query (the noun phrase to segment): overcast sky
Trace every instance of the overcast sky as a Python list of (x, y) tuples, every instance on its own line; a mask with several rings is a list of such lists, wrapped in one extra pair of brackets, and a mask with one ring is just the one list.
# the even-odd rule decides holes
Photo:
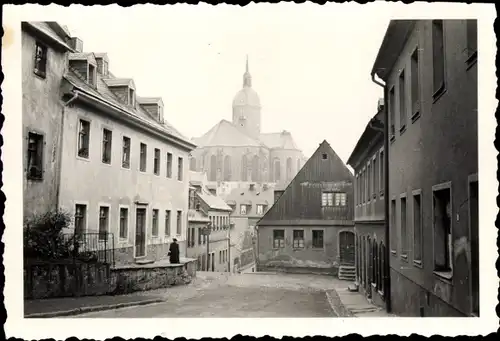
[(165, 118), (188, 137), (199, 137), (222, 119), (231, 120), (232, 98), (242, 86), (245, 61), (247, 53), (254, 88), (260, 96), (262, 107), (262, 132), (290, 131), (306, 156), (310, 156), (325, 138), (341, 158), (346, 161), (369, 120), (375, 113), (378, 98), (382, 97), (382, 89), (371, 81), (370, 72), (390, 19), (411, 11), (410, 6), (376, 2), (372, 4), (360, 5), (354, 3), (318, 5), (310, 3), (300, 5), (283, 3), (277, 5), (253, 4), (244, 7), (223, 5), (213, 6), (205, 5), (191, 6), (187, 5), (161, 6), (143, 5), (124, 8), (117, 6), (72, 6), (68, 8), (56, 6), (42, 7), (43, 17), (68, 26), (71, 34), (83, 40), (84, 52), (108, 52), (111, 70), (117, 77), (134, 78), (139, 97), (161, 96), (165, 104)]
[(367, 5), (341, 6), (333, 4), (322, 6), (311, 4), (300, 6), (281, 3), (277, 6), (265, 4), (251, 5), (242, 8), (238, 6), (137, 6), (126, 8), (114, 6), (72, 6), (68, 8), (51, 6), (46, 15), (67, 26), (71, 34), (83, 40), (84, 52), (107, 52), (110, 60), (110, 69), (117, 77), (134, 78), (139, 96), (161, 96), (165, 104), (165, 118), (188, 137), (199, 137), (222, 119), (232, 120), (232, 98), (242, 87), (245, 60), (247, 53), (254, 88), (260, 96), (262, 107), (262, 132), (290, 131), (306, 156), (310, 156), (325, 138), (345, 162), (369, 119), (375, 112), (377, 99), (382, 95), (382, 90), (370, 81), (370, 71), (389, 21), (389, 16), (374, 16)]

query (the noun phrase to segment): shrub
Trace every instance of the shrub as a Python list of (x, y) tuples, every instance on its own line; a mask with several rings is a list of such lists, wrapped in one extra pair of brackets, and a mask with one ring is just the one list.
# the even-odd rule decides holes
[(72, 219), (72, 215), (64, 211), (52, 211), (43, 214), (39, 214), (26, 221), (24, 225), (24, 257), (39, 260), (45, 260), (64, 259), (70, 257), (75, 246), (75, 240), (71, 235), (69, 238), (62, 233), (62, 229), (70, 226)]

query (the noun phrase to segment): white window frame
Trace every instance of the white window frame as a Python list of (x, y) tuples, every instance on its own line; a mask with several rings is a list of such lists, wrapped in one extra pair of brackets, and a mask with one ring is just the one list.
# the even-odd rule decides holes
[[(452, 281), (454, 269), (453, 264), (454, 259), (453, 256), (453, 242), (454, 238), (453, 223), (453, 200), (452, 181), (442, 183), (432, 186), (432, 196), (431, 209), (432, 214), (431, 216), (432, 222), (433, 258), (433, 272), (438, 278), (443, 279), (447, 281)], [(451, 242), (448, 246), (449, 248), (448, 252), (450, 271), (438, 271), (434, 270), (435, 266), (435, 233), (434, 214), (435, 216), (434, 207), (434, 193), (441, 190), (446, 190), (444, 189), (449, 189), (450, 197), (450, 236)]]

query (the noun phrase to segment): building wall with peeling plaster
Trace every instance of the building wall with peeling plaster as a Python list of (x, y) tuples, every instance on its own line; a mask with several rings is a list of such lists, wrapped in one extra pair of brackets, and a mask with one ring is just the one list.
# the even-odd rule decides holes
[[(418, 45), (420, 52), (420, 114), (407, 120), (406, 129), (400, 132), (399, 111), (395, 114), (395, 138), (390, 143), (389, 156), (390, 200), (395, 199), (396, 205), (395, 220), (396, 224), (391, 224), (391, 291), (393, 312), (405, 316), (451, 316), (471, 314), (471, 267), (470, 249), (469, 200), (469, 180), (477, 176), (478, 167), (477, 94), (477, 64), (467, 62), (467, 26), (465, 20), (444, 20), (445, 90), (438, 98), (433, 98), (433, 77), (432, 66), (432, 21), (418, 21), (395, 65), (387, 83), (390, 88), (398, 89), (398, 80), (401, 69), (409, 69), (411, 55)], [(434, 272), (433, 186), (451, 181), (452, 278), (445, 278)], [(422, 190), (423, 260), (421, 265), (414, 262), (412, 212), (412, 194), (414, 190)], [(401, 256), (400, 197), (404, 193), (407, 197), (407, 227), (409, 251), (407, 260)], [(396, 90), (395, 108), (399, 108), (399, 97)]]

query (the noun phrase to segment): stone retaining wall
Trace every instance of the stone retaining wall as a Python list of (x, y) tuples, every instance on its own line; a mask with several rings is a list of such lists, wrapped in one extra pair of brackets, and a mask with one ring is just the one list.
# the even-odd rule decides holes
[(25, 266), (24, 273), (24, 299), (34, 299), (64, 297), (108, 295), (124, 294), (136, 291), (142, 291), (169, 287), (175, 285), (184, 285), (190, 283), (192, 278), (196, 276), (196, 259), (183, 259), (181, 264), (170, 264), (165, 261), (144, 265), (132, 265), (113, 268), (106, 264), (99, 263), (91, 264), (69, 262), (56, 264), (52, 263), (30, 263)]

